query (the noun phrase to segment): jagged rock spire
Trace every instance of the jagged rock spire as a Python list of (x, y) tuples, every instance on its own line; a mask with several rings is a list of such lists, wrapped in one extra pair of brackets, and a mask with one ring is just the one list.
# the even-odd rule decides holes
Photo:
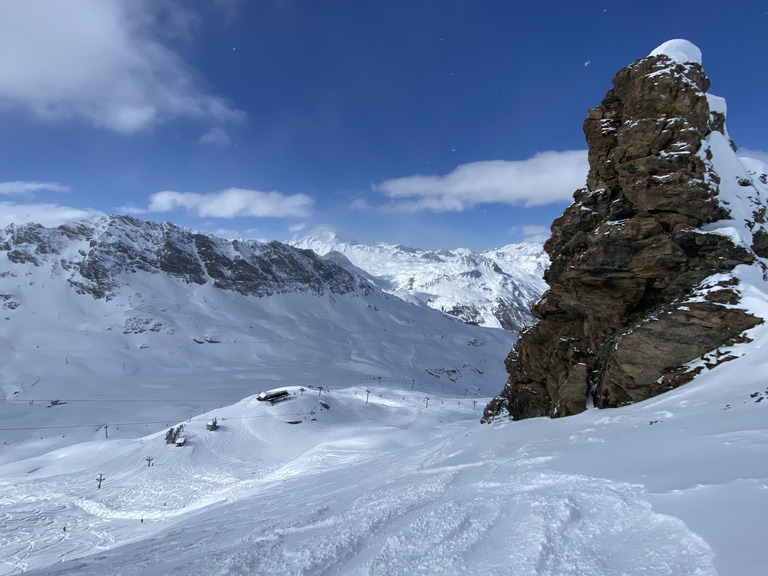
[[(552, 224), (552, 235), (544, 246), (552, 262), (544, 277), (550, 287), (533, 311), (540, 322), (522, 334), (506, 361), (509, 379), (501, 393), (485, 408), (485, 422), (506, 413), (517, 419), (538, 416), (564, 416), (584, 411), (591, 395), (597, 407), (615, 407), (645, 399), (688, 382), (699, 369), (688, 363), (745, 337), (741, 334), (761, 321), (738, 307), (740, 295), (733, 269), (741, 264), (759, 264), (759, 240), (764, 234), (764, 203), (760, 195), (768, 191), (752, 180), (733, 185), (750, 188), (751, 195), (732, 190), (733, 173), (728, 175), (728, 191), (722, 187), (718, 165), (730, 172), (744, 171), (725, 132), (724, 102), (706, 93), (710, 84), (702, 69), (700, 50), (685, 40), (673, 40), (657, 48), (650, 55), (619, 71), (601, 104), (590, 111), (583, 125), (589, 147), (590, 168), (586, 187), (575, 192), (573, 204)], [(750, 202), (753, 218), (730, 223), (744, 234), (717, 232)], [(723, 357), (714, 352), (708, 359), (717, 363)]]

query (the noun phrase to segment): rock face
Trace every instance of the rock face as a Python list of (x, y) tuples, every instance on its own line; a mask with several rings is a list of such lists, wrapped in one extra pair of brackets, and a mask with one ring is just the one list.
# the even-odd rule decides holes
[(710, 84), (701, 67), (698, 49), (686, 41), (671, 41), (644, 58), (619, 71), (601, 104), (590, 111), (583, 125), (589, 147), (590, 168), (586, 188), (575, 191), (573, 204), (553, 223), (551, 237), (544, 246), (552, 263), (544, 277), (550, 288), (532, 310), (539, 322), (524, 332), (505, 361), (510, 378), (502, 392), (485, 407), (484, 422), (508, 414), (517, 419), (540, 416), (560, 417), (585, 411), (590, 395), (598, 408), (617, 407), (648, 398), (690, 381), (702, 368), (729, 358), (720, 348), (744, 340), (743, 332), (762, 321), (740, 307), (739, 282), (733, 270), (740, 265), (765, 266), (766, 246), (765, 217), (766, 167), (739, 161), (725, 130), (725, 108), (723, 100), (706, 94)]
[(278, 242), (231, 241), (181, 228), (167, 222), (160, 224), (125, 216), (108, 216), (93, 222), (74, 222), (50, 229), (37, 224), (11, 225), (0, 231), (0, 253), (5, 252), (9, 260), (17, 263), (28, 262), (38, 266), (53, 263), (54, 269), (68, 277), (68, 281), (78, 292), (90, 294), (97, 298), (110, 298), (115, 290), (125, 282), (125, 275), (141, 271), (153, 274), (163, 273), (187, 283), (200, 284), (212, 283), (217, 288), (234, 291), (247, 296), (261, 297), (290, 292), (328, 293), (333, 294), (366, 293), (373, 288), (368, 282), (330, 261), (319, 257), (309, 250), (300, 250)]

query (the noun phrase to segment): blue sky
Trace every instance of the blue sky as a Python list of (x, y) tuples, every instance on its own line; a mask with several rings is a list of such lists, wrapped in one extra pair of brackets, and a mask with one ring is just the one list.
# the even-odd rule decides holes
[(728, 100), (728, 132), (746, 155), (768, 158), (768, 4), (761, 0), (725, 3), (705, 0), (623, 2), (549, 1), (522, 4), (503, 0), (325, 0), (1, 0), (0, 19), (0, 224), (33, 220), (49, 225), (101, 213), (130, 213), (145, 219), (170, 222), (221, 235), (286, 241), (322, 225), (333, 227), (343, 238), (404, 244), (428, 249), (466, 247), (477, 250), (542, 237), (586, 178), (586, 147), (581, 126), (588, 109), (600, 103), (615, 72), (672, 38), (686, 38), (700, 47), (714, 93)]

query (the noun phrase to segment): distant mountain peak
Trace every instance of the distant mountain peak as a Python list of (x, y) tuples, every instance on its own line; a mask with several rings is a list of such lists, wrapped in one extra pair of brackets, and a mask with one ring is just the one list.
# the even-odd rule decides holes
[(400, 245), (392, 245), (384, 243), (364, 244), (342, 240), (331, 229), (318, 229), (290, 242), (295, 247), (310, 249), (321, 255), (340, 253), (357, 269), (365, 271), (380, 288), (406, 300), (431, 307), (467, 323), (499, 328), (516, 332), (534, 322), (530, 309), (531, 305), (544, 291), (543, 273), (549, 262), (541, 246), (536, 244), (518, 244), (476, 253), (464, 248), (442, 249), (436, 252)]
[[(339, 240), (337, 232), (332, 226), (319, 226), (301, 236), (302, 240), (317, 242), (327, 242), (331, 243)], [(296, 243), (296, 237), (294, 237), (293, 243)]]

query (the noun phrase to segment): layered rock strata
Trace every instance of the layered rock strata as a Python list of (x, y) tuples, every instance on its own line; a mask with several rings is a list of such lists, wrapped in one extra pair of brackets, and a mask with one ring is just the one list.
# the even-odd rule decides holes
[(532, 310), (539, 322), (524, 332), (505, 361), (510, 378), (502, 391), (485, 409), (484, 422), (505, 414), (517, 419), (540, 416), (560, 417), (579, 413), (592, 401), (597, 408), (614, 407), (640, 401), (689, 382), (706, 363), (715, 364), (729, 357), (721, 349), (745, 339), (744, 332), (762, 321), (740, 307), (739, 282), (732, 272), (740, 265), (765, 266), (765, 171), (751, 170), (738, 160), (725, 130), (725, 102), (706, 93), (710, 83), (702, 70), (698, 48), (684, 41), (671, 41), (644, 58), (619, 71), (601, 104), (590, 111), (584, 123), (590, 166), (586, 187), (575, 192), (573, 204), (553, 223), (551, 236), (544, 246), (552, 262), (544, 277), (550, 288)]

